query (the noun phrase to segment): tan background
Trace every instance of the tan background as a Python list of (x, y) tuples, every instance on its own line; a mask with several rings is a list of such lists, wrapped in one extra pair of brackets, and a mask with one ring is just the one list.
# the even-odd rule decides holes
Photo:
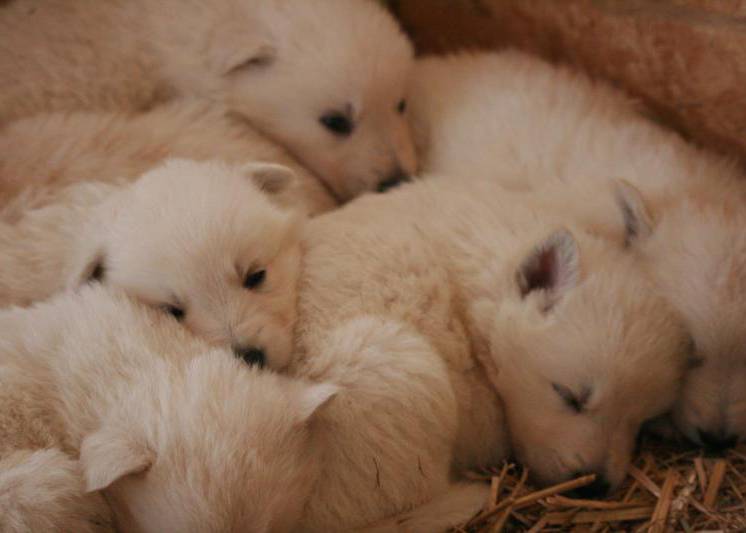
[(393, 0), (391, 6), (413, 38), (420, 52), (439, 52), (461, 48), (488, 48), (515, 46), (536, 52), (551, 60), (575, 64), (596, 75), (610, 80), (646, 102), (658, 117), (692, 139), (724, 153), (736, 155), (746, 166), (746, 0)]

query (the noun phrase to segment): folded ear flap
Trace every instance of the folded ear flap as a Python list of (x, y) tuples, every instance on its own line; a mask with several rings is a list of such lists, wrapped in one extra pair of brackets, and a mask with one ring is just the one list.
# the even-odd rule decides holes
[(233, 76), (238, 74), (261, 70), (271, 65), (276, 59), (277, 51), (268, 38), (255, 31), (247, 31), (246, 26), (241, 23), (237, 22), (227, 27), (222, 28), (220, 32), (220, 38), (213, 39), (208, 51), (209, 68), (218, 76)]
[(121, 429), (107, 425), (87, 436), (82, 443), (80, 453), (80, 462), (83, 470), (87, 493), (105, 489), (118, 480), (126, 476), (144, 472), (152, 466), (156, 455), (133, 435)]
[(616, 179), (613, 184), (613, 188), (616, 202), (620, 209), (623, 221), (625, 233), (625, 246), (629, 246), (638, 240), (647, 238), (652, 234), (653, 228), (653, 220), (645, 204), (642, 194), (635, 186), (623, 179)]
[(322, 409), (339, 393), (340, 389), (338, 386), (330, 383), (320, 383), (307, 386), (301, 393), (298, 406), (300, 418), (302, 422), (307, 422), (321, 409)]
[(255, 184), (263, 191), (271, 195), (277, 194), (286, 190), (296, 181), (297, 177), (294, 171), (288, 167), (280, 164), (263, 162), (253, 162), (244, 165), (242, 168), (245, 174), (250, 177)]
[(547, 298), (542, 311), (548, 311), (563, 296), (566, 291), (577, 285), (580, 273), (579, 250), (574, 236), (567, 229), (560, 229), (532, 249), (528, 256), (522, 261), (516, 274), (517, 283), (522, 296), (525, 297), (533, 292), (543, 291)]

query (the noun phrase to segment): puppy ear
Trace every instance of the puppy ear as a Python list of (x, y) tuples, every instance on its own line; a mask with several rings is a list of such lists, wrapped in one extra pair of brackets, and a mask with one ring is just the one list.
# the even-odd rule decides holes
[(574, 236), (567, 229), (560, 229), (552, 234), (533, 249), (520, 265), (516, 275), (517, 284), (523, 297), (535, 291), (543, 291), (548, 297), (543, 311), (547, 311), (559, 300), (566, 291), (577, 285), (580, 273), (579, 250)]
[(91, 492), (105, 489), (118, 480), (126, 476), (147, 471), (152, 465), (155, 458), (154, 453), (137, 440), (135, 436), (121, 429), (107, 425), (86, 437), (82, 443), (80, 453), (80, 461), (83, 471), (87, 492)]
[(646, 238), (652, 234), (653, 228), (653, 220), (645, 204), (642, 194), (635, 186), (623, 179), (616, 179), (613, 183), (613, 190), (616, 202), (620, 209), (622, 215), (625, 233), (625, 246), (629, 246), (638, 240)]
[(302, 422), (306, 422), (310, 419), (321, 409), (325, 406), (339, 393), (340, 389), (338, 386), (330, 383), (320, 383), (307, 386), (302, 392), (299, 399), (299, 413)]
[(247, 164), (242, 167), (244, 173), (251, 178), (254, 183), (263, 191), (271, 195), (277, 194), (286, 190), (296, 181), (297, 177), (294, 171), (288, 167), (280, 164), (263, 162), (253, 162)]
[(271, 44), (269, 39), (259, 33), (248, 32), (243, 24), (234, 23), (231, 27), (224, 28), (220, 33), (220, 38), (215, 40), (211, 43), (208, 55), (210, 69), (216, 74), (223, 77), (230, 77), (249, 72), (261, 70), (271, 65), (275, 61), (277, 54), (276, 48)]

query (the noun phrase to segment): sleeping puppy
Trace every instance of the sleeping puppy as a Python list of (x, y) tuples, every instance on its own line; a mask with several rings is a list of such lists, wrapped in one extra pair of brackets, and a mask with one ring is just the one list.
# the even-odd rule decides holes
[(18, 223), (0, 226), (0, 246), (5, 251), (0, 258), (0, 301), (4, 304), (25, 304), (47, 297), (61, 289), (96, 280), (120, 288), (144, 302), (167, 313), (193, 333), (213, 344), (228, 346), (247, 361), (282, 369), (290, 355), (291, 330), (295, 320), (295, 292), (299, 266), (298, 217), (275, 206), (269, 197), (287, 187), (294, 177), (286, 167), (260, 162), (233, 168), (219, 163), (171, 160), (126, 186), (88, 182), (72, 185), (64, 202), (28, 212)]
[(207, 3), (193, 0), (138, 0), (101, 2), (97, 0), (14, 0), (0, 11), (0, 123), (43, 112), (81, 110), (142, 111), (180, 97), (197, 97), (223, 106), (232, 114), (289, 151), (342, 202), (363, 192), (391, 187), (415, 171), (416, 158), (407, 122), (405, 92), (413, 61), (413, 48), (393, 17), (379, 3), (368, 0), (218, 0)]
[(249, 367), (231, 356), (227, 348), (213, 348), (184, 330), (167, 316), (114, 289), (96, 285), (65, 293), (30, 308), (0, 310), (0, 531), (98, 532), (115, 530), (130, 533), (164, 532), (292, 532), (310, 490), (309, 480), (317, 475), (318, 463), (307, 459), (318, 449), (312, 422), (337, 389), (325, 383), (313, 384)]

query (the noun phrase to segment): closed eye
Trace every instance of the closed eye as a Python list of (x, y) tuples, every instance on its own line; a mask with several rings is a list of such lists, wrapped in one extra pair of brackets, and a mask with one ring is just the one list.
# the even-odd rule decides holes
[(324, 127), (335, 135), (340, 137), (344, 137), (348, 136), (353, 132), (354, 126), (351, 119), (344, 114), (336, 112), (330, 112), (330, 113), (323, 115), (319, 120)]
[(703, 367), (705, 363), (705, 360), (702, 356), (692, 355), (687, 359), (687, 365), (689, 370), (692, 370)]
[(590, 397), (591, 391), (589, 388), (585, 388), (579, 395), (575, 393), (567, 387), (552, 382), (552, 386), (554, 390), (568, 407), (577, 413), (582, 413)]
[(689, 370), (697, 369), (703, 366), (705, 362), (705, 358), (698, 354), (698, 348), (695, 341), (693, 337), (690, 337), (686, 347), (687, 353), (687, 366)]
[(185, 318), (186, 312), (183, 307), (176, 305), (170, 304), (166, 304), (162, 306), (163, 310), (175, 318), (176, 320), (181, 321)]
[(264, 282), (266, 278), (266, 270), (260, 269), (248, 273), (245, 278), (243, 284), (244, 288), (252, 290), (260, 287)]

